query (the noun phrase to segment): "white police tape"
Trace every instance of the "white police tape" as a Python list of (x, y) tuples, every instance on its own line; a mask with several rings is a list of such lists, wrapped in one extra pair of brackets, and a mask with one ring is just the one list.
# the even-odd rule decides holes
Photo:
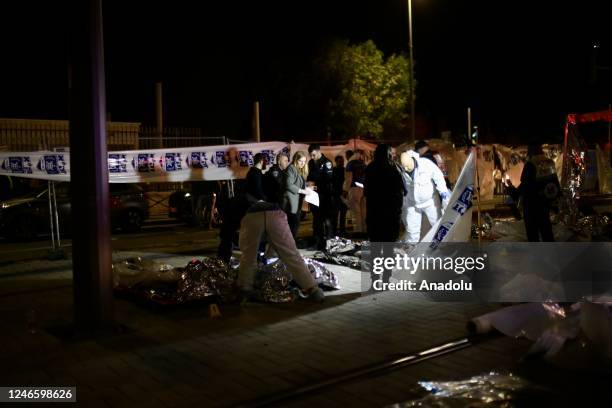
[[(108, 162), (109, 182), (114, 183), (162, 182), (175, 182), (205, 180), (223, 180), (244, 178), (253, 161), (254, 154), (261, 153), (267, 157), (268, 163), (273, 164), (278, 153), (290, 151), (285, 142), (265, 142), (234, 145), (226, 145), (195, 147), (121, 151), (108, 152)], [(70, 161), (70, 154), (79, 154), (75, 152), (37, 151), (39, 152), (0, 152), (0, 175), (4, 175), (58, 181), (69, 181), (71, 172)]]

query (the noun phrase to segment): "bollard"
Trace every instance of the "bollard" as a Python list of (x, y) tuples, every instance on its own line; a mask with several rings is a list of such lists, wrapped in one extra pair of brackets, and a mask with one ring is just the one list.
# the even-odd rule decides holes
[(210, 318), (214, 319), (217, 318), (221, 318), (222, 316), (218, 306), (216, 303), (214, 303), (209, 306), (209, 314)]

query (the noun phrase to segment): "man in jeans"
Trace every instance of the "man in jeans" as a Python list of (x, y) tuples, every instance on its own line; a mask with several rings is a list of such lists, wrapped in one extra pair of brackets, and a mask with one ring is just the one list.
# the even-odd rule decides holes
[(277, 204), (260, 201), (251, 206), (242, 220), (239, 239), (239, 245), (242, 252), (239, 270), (238, 284), (242, 292), (242, 298), (248, 300), (252, 298), (253, 285), (257, 268), (257, 254), (262, 237), (266, 235), (268, 242), (276, 251), (295, 281), (309, 300), (316, 302), (324, 301), (324, 293), (317, 285), (302, 258), (297, 248), (288, 224), (286, 215)]

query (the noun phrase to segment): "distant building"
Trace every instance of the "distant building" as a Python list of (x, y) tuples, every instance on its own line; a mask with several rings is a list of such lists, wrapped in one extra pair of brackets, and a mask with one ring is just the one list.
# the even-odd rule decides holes
[[(8, 118), (0, 118), (0, 150), (9, 151), (27, 151), (50, 150), (69, 147), (69, 122), (65, 120), (12, 119)], [(139, 136), (141, 123), (117, 122), (107, 122), (107, 150), (134, 150), (139, 148)]]

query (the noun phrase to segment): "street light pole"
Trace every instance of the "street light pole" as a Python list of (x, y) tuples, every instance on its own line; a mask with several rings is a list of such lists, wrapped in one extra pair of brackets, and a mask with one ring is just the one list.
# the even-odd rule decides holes
[(412, 0), (408, 0), (408, 14), (409, 36), (409, 53), (410, 75), (409, 81), (410, 87), (410, 104), (411, 126), (411, 140), (413, 143), (416, 139), (415, 106), (414, 79), (413, 56), (413, 40), (412, 17)]

